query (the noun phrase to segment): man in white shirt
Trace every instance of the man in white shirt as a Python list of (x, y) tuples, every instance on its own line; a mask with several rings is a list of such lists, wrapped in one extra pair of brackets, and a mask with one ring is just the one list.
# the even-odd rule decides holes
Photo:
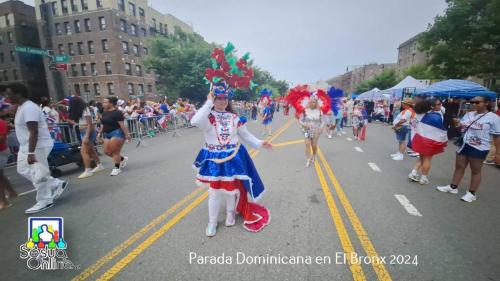
[(54, 205), (54, 200), (58, 198), (68, 186), (67, 182), (51, 177), (47, 158), (53, 146), (53, 141), (50, 135), (44, 115), (40, 108), (34, 103), (28, 99), (28, 90), (23, 84), (17, 83), (12, 83), (8, 85), (8, 94), (13, 104), (18, 104), (18, 109), (15, 118), (15, 127), (17, 138), (19, 142), (19, 149), (17, 165), (17, 172), (32, 182), (37, 192), (36, 197), (37, 204), (25, 211), (26, 214), (36, 213), (51, 207)]

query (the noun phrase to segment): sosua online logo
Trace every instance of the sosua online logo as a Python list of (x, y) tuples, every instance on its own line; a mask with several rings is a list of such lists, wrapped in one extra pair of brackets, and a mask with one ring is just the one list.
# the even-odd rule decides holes
[(68, 258), (66, 251), (68, 245), (67, 244), (64, 238), (64, 226), (62, 217), (30, 217), (28, 220), (28, 241), (20, 245), (20, 257), (26, 260), (27, 268), (34, 270), (49, 270), (72, 269), (77, 269), (80, 267), (74, 265)]

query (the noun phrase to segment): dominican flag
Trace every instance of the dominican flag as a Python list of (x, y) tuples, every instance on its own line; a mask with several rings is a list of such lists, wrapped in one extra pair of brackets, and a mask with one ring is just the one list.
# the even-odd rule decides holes
[(429, 112), (421, 116), (417, 116), (414, 121), (411, 129), (412, 145), (412, 149), (424, 156), (431, 156), (443, 152), (448, 142), (447, 132), (443, 124), (443, 119), (441, 114), (437, 112)]
[(158, 121), (158, 124), (164, 129), (168, 128), (167, 127), (167, 118), (164, 114)]

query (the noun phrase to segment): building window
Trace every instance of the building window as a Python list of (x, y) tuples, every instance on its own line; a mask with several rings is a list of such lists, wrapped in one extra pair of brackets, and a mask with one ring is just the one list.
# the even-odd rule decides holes
[(96, 76), (98, 75), (96, 67), (96, 63), (91, 63), (91, 74), (92, 76)]
[(164, 33), (163, 24), (161, 23), (159, 23), (159, 26), (160, 34), (163, 34)]
[(80, 21), (79, 20), (75, 20), (74, 23), (75, 33), (80, 33), (81, 31)]
[(67, 0), (61, 0), (61, 5), (63, 14), (67, 14), (68, 13), (68, 9)]
[(84, 11), (88, 10), (88, 1), (86, 0), (81, 0), (82, 10)]
[(7, 32), (8, 43), (13, 43), (13, 33), (11, 32)]
[(118, 0), (118, 4), (119, 10), (124, 11), (125, 11), (125, 5), (124, 0)]
[(167, 24), (164, 24), (164, 34), (168, 34), (168, 31)]
[(139, 8), (139, 16), (142, 18), (146, 17), (145, 16), (145, 12), (143, 8)]
[(144, 47), (143, 46), (143, 51), (145, 55), (148, 55), (148, 48)]
[(70, 0), (71, 7), (73, 12), (78, 12), (78, 9), (76, 4), (76, 0)]
[(3, 70), (3, 76), (5, 81), (6, 81), (10, 80), (8, 79), (8, 75), (7, 70)]
[(68, 43), (68, 54), (72, 56), (76, 55), (75, 54), (73, 46), (73, 43)]
[(0, 34), (0, 45), (4, 44), (3, 43), (3, 35)]
[(77, 66), (76, 64), (72, 64), (71, 67), (71, 72), (73, 77), (77, 77), (78, 75)]
[(139, 51), (139, 47), (138, 45), (134, 45), (133, 48), (133, 53), (134, 55), (139, 57), (140, 56)]
[(133, 24), (132, 23), (130, 27), (131, 35), (137, 36), (137, 26)]
[(58, 46), (59, 54), (62, 55), (64, 54), (64, 45), (63, 44), (59, 44)]
[(100, 94), (100, 85), (98, 83), (94, 83), (93, 87), (94, 86), (95, 97), (96, 96), (100, 96), (101, 92)]
[(156, 24), (156, 19), (154, 18), (152, 18), (152, 27), (156, 30), (157, 25)]
[(74, 84), (74, 89), (75, 93), (80, 93), (80, 85), (78, 84)]
[(85, 63), (82, 63), (81, 66), (81, 76), (86, 76), (87, 74), (87, 68)]
[(15, 52), (14, 51), (10, 51), (10, 55), (12, 63), (13, 62), (15, 62)]
[(148, 93), (152, 93), (152, 86), (153, 85), (149, 84), (148, 83), (147, 88)]
[(56, 35), (62, 35), (61, 23), (60, 25), (60, 23), (56, 23), (55, 26)]
[(0, 63), (4, 63), (5, 59), (4, 58), (4, 53), (2, 53), (4, 52), (0, 53)]
[(144, 94), (144, 85), (142, 84), (138, 84), (138, 94), (139, 96), (143, 96)]
[(84, 20), (85, 27), (85, 31), (87, 32), (91, 32), (91, 25), (90, 18), (89, 20), (88, 18)]
[(123, 52), (124, 54), (128, 54), (129, 52), (129, 47), (128, 42), (122, 42), (122, 46)]
[(103, 53), (107, 53), (109, 50), (108, 40), (106, 39), (104, 39), (100, 42), (102, 42), (102, 47)]
[(57, 10), (57, 2), (55, 1), (53, 2), (51, 2), (51, 6), (52, 14), (55, 16), (59, 15), (57, 13), (58, 8)]
[(103, 6), (102, 4), (102, 0), (96, 0), (96, 4), (97, 8), (102, 8)]
[(147, 36), (147, 32), (145, 28), (141, 28), (141, 32), (143, 37), (146, 37)]
[(131, 64), (129, 63), (125, 63), (125, 73), (128, 75), (132, 75)]
[(135, 4), (134, 4), (130, 2), (129, 3), (129, 14), (135, 16), (136, 16), (136, 11)]
[(79, 55), (83, 55), (83, 42), (77, 42), (77, 46), (78, 52)]
[(89, 54), (93, 54), (95, 53), (94, 42), (95, 41), (89, 41), (87, 42), (88, 48), (88, 52)]
[(128, 94), (130, 95), (134, 95), (134, 85), (132, 83), (128, 83)]
[(70, 35), (72, 34), (71, 29), (70, 23), (68, 22), (64, 22), (64, 26), (66, 35)]
[(105, 30), (106, 28), (106, 21), (105, 17), (99, 17), (99, 20), (100, 30)]
[(137, 76), (141, 76), (143, 75), (142, 72), (142, 67), (140, 65), (136, 65), (135, 68), (136, 74)]
[(127, 24), (125, 20), (121, 19), (120, 20), (120, 29), (121, 31), (126, 33), (127, 31)]
[(13, 69), (13, 78), (14, 80), (18, 80), (17, 69)]
[(85, 83), (87, 84), (84, 84), (84, 91), (86, 94), (90, 93), (90, 91), (89, 84)]
[(108, 90), (108, 94), (110, 95), (114, 95), (114, 84), (112, 83), (107, 83)]
[(112, 71), (111, 62), (105, 62), (105, 66), (106, 74), (112, 74)]

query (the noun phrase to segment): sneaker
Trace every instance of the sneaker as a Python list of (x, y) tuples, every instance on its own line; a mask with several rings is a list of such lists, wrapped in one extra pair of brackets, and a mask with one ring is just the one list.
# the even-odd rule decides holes
[(392, 158), (393, 160), (398, 161), (404, 160), (404, 158), (403, 154), (399, 153), (401, 154), (399, 154)]
[(310, 160), (312, 159), (308, 159), (306, 162), (306, 166), (305, 164), (306, 168), (308, 168), (310, 166), (312, 161)]
[(53, 195), (53, 200), (54, 200), (58, 199), (67, 188), (67, 186), (70, 184), (66, 181), (63, 181), (59, 187), (56, 190)]
[(30, 214), (37, 213), (41, 211), (45, 210), (53, 206), (55, 204), (53, 203), (41, 202), (37, 202), (35, 205), (25, 211), (25, 214)]
[(330, 134), (328, 134), (328, 139), (332, 139), (332, 135)]
[(230, 227), (235, 225), (235, 212), (228, 212), (226, 218), (225, 226)]
[(457, 194), (458, 192), (458, 188), (454, 189), (449, 185), (446, 186), (437, 186), (436, 189), (442, 192), (443, 192), (447, 193), (446, 192), (454, 194)]
[(495, 165), (495, 162), (491, 160), (486, 160), (482, 163), (489, 165)]
[(82, 179), (87, 178), (93, 176), (93, 172), (92, 171), (90, 172), (85, 171), (80, 175), (79, 174), (78, 179)]
[(92, 171), (92, 173), (96, 173), (104, 170), (105, 169), (103, 165), (101, 164), (103, 163), (99, 163)]
[(469, 202), (469, 203), (474, 201), (476, 200), (476, 196), (469, 191), (468, 190), (462, 198), (461, 196), (461, 200), (465, 202)]
[(127, 156), (123, 156), (124, 159), (120, 162), (120, 168), (122, 168), (126, 167), (128, 159), (128, 158)]
[(408, 177), (411, 181), (418, 182), (420, 181), (420, 178), (418, 174), (414, 174), (410, 173), (408, 176)]
[(420, 154), (416, 152), (412, 152), (408, 154), (408, 155), (412, 157), (416, 157), (420, 156)]
[(120, 174), (121, 173), (121, 169), (119, 168), (113, 168), (112, 173), (111, 171), (110, 176), (116, 176)]
[(429, 184), (429, 179), (425, 176), (421, 176), (419, 181), (420, 185), (425, 185)]
[(206, 236), (211, 237), (215, 236), (216, 235), (216, 231), (217, 225), (218, 224), (208, 223), (208, 225), (206, 229)]
[(395, 152), (397, 153), (390, 154), (391, 158), (393, 158), (399, 155), (401, 153), (399, 152)]

